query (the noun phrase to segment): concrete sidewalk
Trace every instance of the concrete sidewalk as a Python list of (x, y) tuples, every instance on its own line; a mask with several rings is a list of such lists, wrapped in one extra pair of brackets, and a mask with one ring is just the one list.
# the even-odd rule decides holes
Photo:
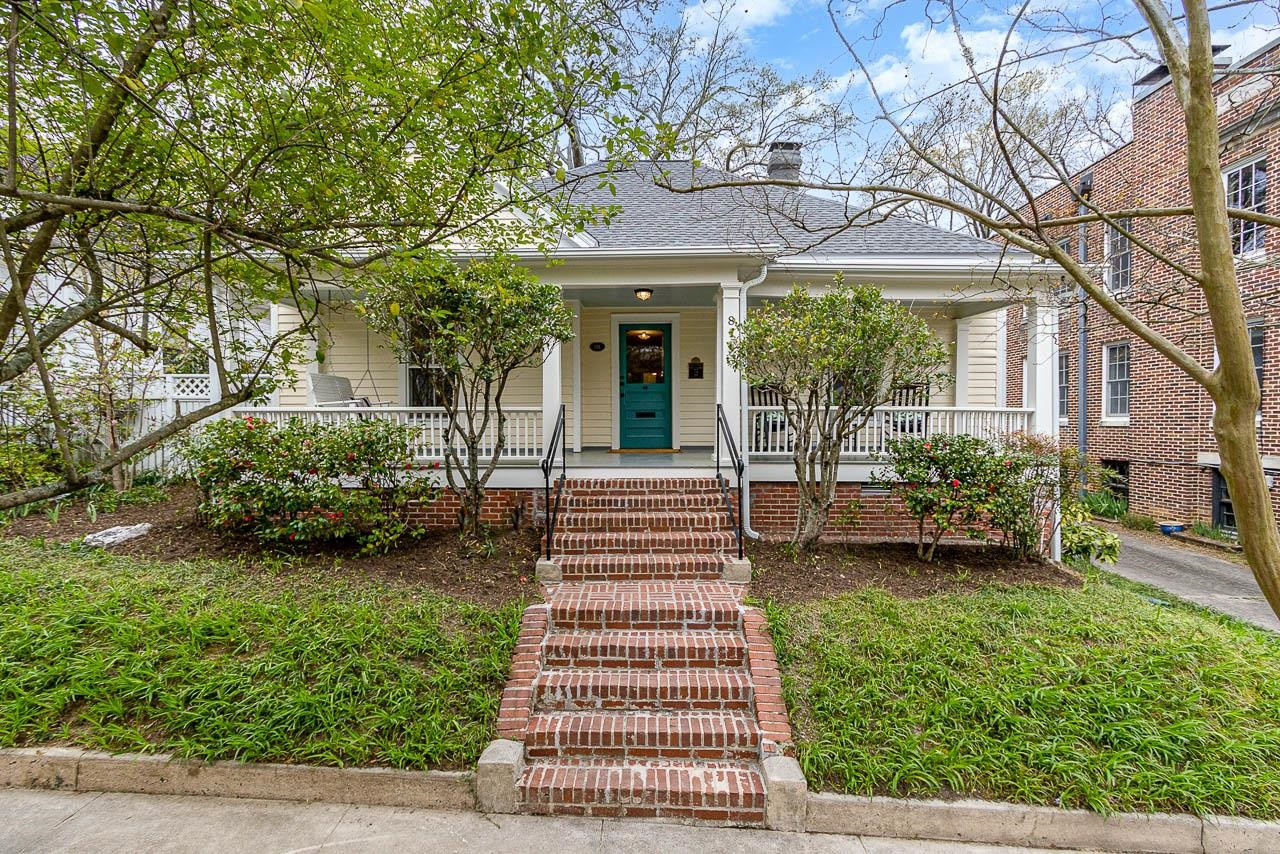
[(1167, 545), (1157, 540), (1121, 530), (1116, 530), (1123, 543), (1118, 563), (1106, 569), (1124, 577), (1163, 589), (1181, 598), (1230, 615), (1273, 631), (1280, 631), (1280, 621), (1272, 611), (1247, 566), (1212, 556), (1198, 549), (1184, 548), (1171, 540)]
[(654, 852), (658, 854), (740, 852), (793, 854), (921, 852), (925, 854), (993, 854), (1042, 850), (874, 838), (680, 826), (652, 822), (518, 816), (488, 816), (477, 813), (194, 797), (81, 793), (0, 788), (0, 852), (217, 852), (430, 851), (434, 854), (531, 851), (558, 854), (581, 852)]

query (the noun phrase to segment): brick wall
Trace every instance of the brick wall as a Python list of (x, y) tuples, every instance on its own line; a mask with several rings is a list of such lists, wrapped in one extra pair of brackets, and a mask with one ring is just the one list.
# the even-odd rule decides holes
[[(835, 502), (822, 540), (832, 542), (878, 542), (917, 541), (917, 523), (906, 514), (901, 502), (897, 497), (860, 483), (840, 483), (837, 488)], [(751, 487), (751, 526), (767, 540), (775, 541), (789, 538), (794, 532), (798, 509), (799, 493), (796, 483), (780, 482), (752, 482)]]
[[(482, 521), (494, 527), (511, 527), (518, 513), (522, 527), (541, 526), (542, 490), (500, 488), (487, 490), (482, 513)], [(412, 502), (406, 514), (408, 521), (425, 525), (429, 530), (456, 529), (459, 525), (459, 515), (460, 503), (456, 495), (446, 489), (437, 500), (428, 504)]]
[[(1212, 471), (1199, 458), (1217, 451), (1211, 429), (1212, 403), (1200, 387), (1093, 303), (1086, 303), (1086, 329), (1089, 337), (1086, 365), (1079, 365), (1077, 338), (1077, 304), (1073, 296), (1061, 305), (1058, 346), (1068, 361), (1068, 419), (1060, 426), (1064, 441), (1074, 442), (1077, 435), (1077, 390), (1081, 367), (1086, 371), (1088, 388), (1086, 425), (1091, 459), (1128, 462), (1130, 471), (1130, 501), (1133, 511), (1178, 521), (1211, 520)], [(1185, 166), (1185, 129), (1171, 88), (1165, 85), (1134, 105), (1132, 141), (1093, 164), (1093, 201), (1105, 210), (1186, 205), (1189, 198)], [(1193, 281), (1134, 246), (1130, 309), (1209, 368), (1214, 366), (1214, 348), (1202, 298)], [(1237, 271), (1248, 319), (1264, 324), (1264, 374), (1260, 440), (1263, 455), (1280, 455), (1280, 303), (1274, 300), (1280, 273), (1262, 260), (1242, 260)], [(1243, 133), (1233, 130), (1273, 102), (1272, 87), (1241, 88), (1260, 78), (1233, 74), (1219, 81), (1224, 169), (1262, 155), (1273, 170), (1280, 169), (1280, 125), (1263, 122)], [(1123, 342), (1130, 346), (1130, 397), (1128, 425), (1103, 423), (1103, 346)], [(1187, 217), (1134, 222), (1135, 235), (1194, 271), (1196, 264), (1193, 223)], [(1022, 394), (1022, 361), (1026, 347), (1018, 308), (1009, 312), (1007, 392), (1010, 406), (1018, 405)], [(1041, 217), (1074, 214), (1076, 204), (1068, 186), (1058, 186), (1036, 200)], [(1089, 262), (1097, 264), (1101, 282), (1105, 265), (1103, 225), (1097, 223), (1085, 230)], [(1266, 256), (1280, 254), (1280, 228), (1265, 233)], [(1280, 50), (1273, 50), (1250, 61), (1253, 66), (1273, 68), (1280, 59)], [(1268, 187), (1268, 213), (1275, 213), (1280, 197)], [(1050, 238), (1073, 237), (1073, 255), (1077, 230), (1070, 226)], [(1273, 490), (1273, 502), (1280, 506), (1280, 492)]]

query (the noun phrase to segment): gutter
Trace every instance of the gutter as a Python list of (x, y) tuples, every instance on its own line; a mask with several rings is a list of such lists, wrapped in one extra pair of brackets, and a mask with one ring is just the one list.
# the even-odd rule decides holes
[[(740, 396), (740, 414), (741, 418), (740, 435), (742, 444), (743, 464), (743, 487), (741, 503), (739, 511), (742, 515), (743, 533), (752, 540), (761, 540), (761, 535), (750, 526), (750, 462), (747, 439), (750, 428), (750, 415), (748, 406), (749, 396), (749, 386), (744, 378), (741, 383)], [(748, 292), (753, 287), (763, 282), (770, 270), (767, 262), (762, 264), (756, 276), (742, 283), (740, 294), (738, 323), (742, 323), (746, 321)], [(726, 349), (729, 343), (725, 341)]]
[[(1089, 443), (1088, 433), (1088, 362), (1087, 295), (1083, 287), (1079, 286), (1076, 293), (1077, 299), (1077, 362), (1078, 366), (1077, 393), (1077, 450), (1082, 460), (1087, 460)], [(1080, 178), (1078, 193), (1081, 199), (1077, 209), (1080, 215), (1087, 213), (1086, 201), (1092, 193), (1093, 177), (1090, 171)], [(1087, 265), (1088, 259), (1086, 222), (1078, 225), (1077, 246), (1077, 257), (1082, 266)], [(1080, 491), (1085, 492), (1088, 487), (1087, 466), (1080, 466)]]

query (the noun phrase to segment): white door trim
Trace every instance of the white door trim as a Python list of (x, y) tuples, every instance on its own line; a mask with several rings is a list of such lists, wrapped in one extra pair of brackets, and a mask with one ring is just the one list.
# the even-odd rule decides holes
[(617, 450), (620, 445), (620, 412), (619, 397), (620, 391), (619, 374), (620, 370), (619, 335), (619, 325), (631, 323), (669, 323), (671, 327), (671, 390), (672, 448), (677, 451), (681, 449), (680, 428), (681, 419), (680, 404), (680, 382), (681, 374), (678, 368), (682, 363), (680, 357), (680, 314), (667, 312), (626, 312), (610, 314), (611, 388), (611, 448)]

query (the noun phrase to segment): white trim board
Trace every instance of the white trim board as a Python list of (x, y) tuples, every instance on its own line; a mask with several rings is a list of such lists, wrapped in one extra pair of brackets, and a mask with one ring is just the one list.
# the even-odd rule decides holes
[(678, 451), (681, 447), (680, 427), (681, 421), (680, 396), (680, 372), (674, 368), (681, 365), (680, 347), (681, 335), (679, 313), (659, 312), (629, 312), (625, 313), (610, 313), (611, 389), (611, 448), (617, 450), (620, 446), (620, 407), (619, 402), (620, 386), (619, 379), (620, 369), (618, 340), (620, 325), (631, 323), (670, 323), (672, 332), (671, 364), (669, 368), (672, 379), (671, 389), (672, 401), (672, 449)]

